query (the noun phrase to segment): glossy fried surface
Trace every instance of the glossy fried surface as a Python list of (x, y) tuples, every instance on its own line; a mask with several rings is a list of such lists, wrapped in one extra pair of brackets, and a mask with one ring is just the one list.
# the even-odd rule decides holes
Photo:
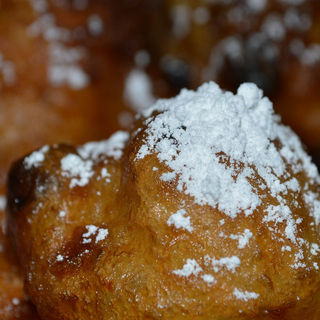
[[(168, 170), (153, 153), (138, 161), (136, 155), (147, 135), (143, 126), (132, 134), (122, 156), (118, 160), (110, 155), (84, 156), (80, 149), (62, 145), (52, 148), (44, 153), (44, 159), (30, 166), (27, 157), (15, 163), (11, 170), (8, 185), (9, 212), (8, 217), (9, 230), (23, 269), (26, 282), (26, 290), (42, 317), (46, 319), (192, 319), (320, 319), (320, 275), (312, 265), (320, 263), (319, 256), (285, 238), (280, 242), (274, 238), (274, 233), (262, 222), (266, 209), (263, 204), (257, 214), (249, 216), (241, 214), (234, 220), (213, 207), (196, 205), (192, 198), (178, 191), (175, 181), (167, 182), (159, 178)], [(301, 206), (293, 212), (294, 219), (301, 218), (303, 222), (299, 225), (298, 236), (312, 243), (319, 243), (319, 231), (316, 227), (301, 196), (297, 196)], [(211, 272), (205, 260), (206, 255), (217, 257), (238, 256), (243, 262), (234, 271), (224, 267), (214, 274), (215, 282), (205, 282), (202, 277)], [(93, 172), (89, 180), (69, 176), (62, 168), (63, 159), (69, 158), (82, 162), (82, 168), (92, 165)], [(180, 208), (182, 202), (194, 226), (192, 233), (167, 225), (168, 218)], [(227, 235), (250, 228), (253, 235), (248, 246), (243, 250), (239, 249), (238, 242), (227, 237), (221, 237), (221, 232)], [(188, 257), (199, 261), (202, 270), (185, 278), (180, 276), (173, 270), (181, 270)], [(259, 299), (238, 300), (234, 296), (234, 288), (240, 288), (244, 292), (259, 292)], [(303, 251), (302, 261), (307, 268), (292, 268), (299, 250)], [(304, 173), (295, 177), (303, 187), (308, 179)], [(286, 224), (278, 224), (278, 232), (285, 233)], [(260, 190), (261, 194), (270, 200), (271, 195), (267, 191)], [(281, 249), (287, 245), (291, 245), (291, 252)], [(289, 194), (285, 205), (292, 206)], [(319, 186), (314, 186), (314, 192), (319, 193)]]

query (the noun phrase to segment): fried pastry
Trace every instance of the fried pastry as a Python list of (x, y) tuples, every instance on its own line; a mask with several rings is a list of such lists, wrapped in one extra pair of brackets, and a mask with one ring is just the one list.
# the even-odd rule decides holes
[(320, 178), (316, 167), (302, 148), (300, 140), (291, 130), (280, 123), (279, 117), (274, 114), (271, 103), (254, 84), (247, 83), (240, 86), (236, 95), (221, 90), (214, 82), (202, 85), (197, 91), (183, 90), (176, 98), (160, 101), (139, 116), (131, 133), (118, 132), (105, 141), (88, 143), (77, 148), (69, 145), (45, 146), (16, 162), (12, 167), (8, 181), (8, 229), (23, 271), (26, 291), (42, 318), (51, 320), (66, 319), (249, 319), (316, 320), (320, 318), (320, 241), (319, 237), (320, 205)]

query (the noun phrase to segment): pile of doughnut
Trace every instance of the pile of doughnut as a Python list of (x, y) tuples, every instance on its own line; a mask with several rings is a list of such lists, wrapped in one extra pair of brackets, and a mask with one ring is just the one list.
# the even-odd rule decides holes
[(0, 7), (0, 319), (40, 320), (107, 319), (320, 319), (320, 84), (320, 2), (316, 0), (124, 0), (2, 0)]

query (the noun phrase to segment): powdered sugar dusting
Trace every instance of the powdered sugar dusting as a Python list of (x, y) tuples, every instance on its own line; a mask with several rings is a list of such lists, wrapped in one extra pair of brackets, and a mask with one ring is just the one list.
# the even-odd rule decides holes
[(252, 233), (249, 229), (245, 229), (243, 234), (237, 235), (233, 234), (231, 235), (230, 236), (231, 239), (238, 240), (238, 247), (239, 249), (243, 249), (244, 247), (248, 245), (249, 241), (251, 238), (253, 234)]
[(197, 276), (202, 270), (202, 269), (199, 265), (196, 260), (192, 259), (187, 259), (186, 265), (185, 263), (183, 267), (183, 268), (179, 270), (174, 270), (173, 273), (179, 276), (188, 277), (191, 275), (193, 275)]
[(108, 229), (104, 229), (100, 228), (98, 229), (98, 233), (96, 237), (96, 243), (98, 243), (100, 241), (104, 240), (107, 236), (109, 234)]
[(97, 226), (93, 225), (88, 225), (86, 226), (87, 232), (82, 235), (83, 239), (83, 243), (90, 243), (92, 240), (89, 238), (97, 232), (98, 228)]
[(211, 258), (210, 256), (206, 255), (205, 258), (206, 265), (211, 266), (215, 272), (218, 272), (221, 268), (225, 268), (233, 273), (234, 273), (237, 267), (239, 267), (240, 263), (240, 259), (237, 256), (225, 257), (219, 259), (213, 258), (215, 257)]
[(93, 36), (97, 36), (101, 34), (103, 32), (104, 26), (103, 20), (102, 20), (100, 16), (96, 15), (91, 15), (88, 19), (88, 28), (90, 32)]
[(190, 217), (188, 217), (184, 216), (188, 213), (183, 209), (181, 209), (177, 211), (177, 213), (171, 215), (167, 222), (167, 223), (169, 226), (174, 225), (177, 229), (181, 228), (186, 230), (190, 232), (192, 232), (193, 228), (191, 225), (190, 221)]
[[(27, 29), (29, 36), (33, 37), (37, 37), (41, 36), (47, 43), (48, 53), (48, 58), (47, 79), (50, 84), (58, 87), (63, 86), (67, 86), (74, 90), (80, 90), (88, 86), (90, 82), (90, 78), (87, 72), (83, 69), (81, 64), (88, 53), (84, 46), (75, 47), (68, 44), (75, 40), (79, 34), (79, 28), (71, 29), (65, 28), (57, 25), (55, 14), (51, 13), (46, 1), (32, 0), (32, 5), (34, 9), (39, 16)], [(95, 36), (99, 34), (103, 31), (103, 23), (100, 17), (94, 15), (89, 17), (88, 22), (88, 28), (92, 36)]]
[(320, 253), (320, 248), (318, 244), (314, 243), (312, 243), (310, 252), (311, 252), (312, 255), (318, 255), (319, 251)]
[(254, 292), (242, 291), (236, 288), (235, 288), (233, 292), (233, 294), (237, 299), (242, 300), (246, 302), (250, 299), (257, 299), (259, 296), (260, 295)]
[(80, 47), (70, 48), (58, 43), (53, 43), (49, 45), (49, 50), (50, 58), (51, 62), (48, 69), (48, 78), (51, 84), (55, 86), (66, 85), (70, 86), (73, 90), (79, 90), (87, 86), (90, 81), (88, 76), (80, 66), (79, 63), (86, 55), (84, 48)]
[(59, 212), (59, 217), (63, 218), (64, 217), (66, 216), (66, 211), (62, 210), (60, 211)]
[[(159, 160), (167, 165), (169, 170), (160, 177), (164, 181), (170, 181), (176, 178), (178, 190), (193, 197), (196, 203), (203, 205), (207, 204), (218, 209), (234, 219), (241, 211), (246, 215), (253, 214), (263, 202), (258, 190), (268, 190), (277, 205), (270, 206), (266, 222), (286, 222), (286, 237), (294, 242), (297, 228), (290, 209), (287, 205), (285, 195), (301, 188), (297, 180), (286, 171), (286, 163), (290, 164), (295, 172), (305, 172), (312, 182), (320, 180), (318, 171), (304, 151), (298, 138), (291, 130), (279, 123), (279, 119), (274, 113), (272, 104), (254, 84), (246, 83), (240, 86), (236, 95), (222, 91), (214, 82), (203, 84), (197, 91), (182, 90), (178, 96), (172, 99), (160, 100), (152, 107), (143, 112), (144, 117), (149, 117), (155, 110), (159, 113), (148, 121), (147, 136), (136, 157), (137, 161), (152, 153), (156, 153)], [(250, 180), (255, 180), (257, 175), (261, 179), (259, 187), (253, 186)]]
[(308, 204), (311, 211), (311, 213), (314, 217), (316, 225), (319, 225), (320, 221), (320, 200), (319, 195), (316, 194), (316, 193), (309, 191), (304, 194), (304, 198), (307, 204)]
[(45, 158), (45, 153), (47, 153), (49, 149), (49, 146), (45, 145), (40, 149), (36, 151), (35, 151), (28, 156), (24, 158), (24, 165), (26, 169), (30, 169), (33, 167), (38, 167), (41, 165)]
[(56, 258), (56, 261), (60, 262), (64, 260), (64, 256), (63, 256), (60, 254), (58, 254)]
[(104, 240), (107, 236), (109, 234), (108, 229), (100, 228), (94, 225), (87, 225), (86, 228), (87, 232), (82, 235), (83, 240), (82, 241), (83, 244), (89, 243), (93, 242), (92, 241), (91, 237), (95, 235), (96, 235), (95, 239), (95, 243), (97, 243)]
[(216, 283), (216, 281), (214, 277), (212, 275), (208, 274), (203, 274), (205, 275), (201, 275), (201, 277), (208, 285), (212, 285), (212, 284)]
[(134, 68), (128, 75), (125, 82), (124, 97), (127, 102), (135, 111), (139, 112), (144, 109), (151, 106), (155, 101), (155, 99), (152, 93), (152, 83), (150, 79), (147, 74), (142, 70), (144, 69)]
[(124, 131), (118, 131), (111, 136), (108, 140), (104, 140), (99, 142), (90, 142), (82, 146), (77, 149), (82, 158), (86, 159), (90, 159), (97, 160), (99, 156), (104, 155), (112, 157), (117, 160), (121, 158), (123, 149), (125, 145), (129, 138), (129, 133)]
[(62, 175), (71, 178), (70, 184), (70, 188), (77, 186), (83, 187), (83, 186), (87, 185), (90, 179), (94, 173), (92, 169), (93, 163), (91, 160), (84, 160), (80, 157), (74, 154), (70, 154), (61, 159), (61, 163)]

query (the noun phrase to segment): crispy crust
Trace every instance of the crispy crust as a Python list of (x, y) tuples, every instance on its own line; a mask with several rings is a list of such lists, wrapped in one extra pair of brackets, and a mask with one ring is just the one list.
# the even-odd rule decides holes
[[(319, 262), (319, 255), (311, 255), (307, 248), (303, 248), (305, 268), (292, 268), (295, 254), (302, 248), (287, 241), (279, 243), (267, 225), (262, 223), (266, 203), (270, 202), (268, 191), (259, 190), (266, 197), (266, 201), (254, 215), (241, 214), (234, 220), (213, 207), (196, 205), (192, 198), (176, 190), (175, 182), (163, 182), (159, 176), (168, 170), (153, 153), (140, 160), (135, 158), (145, 136), (145, 125), (134, 133), (119, 161), (105, 155), (94, 161), (94, 173), (87, 185), (70, 188), (70, 179), (61, 172), (61, 159), (71, 154), (78, 155), (77, 150), (64, 146), (51, 148), (46, 155), (44, 162), (27, 171), (23, 158), (12, 167), (8, 182), (9, 208), (8, 212), (9, 230), (23, 268), (26, 281), (26, 290), (37, 307), (41, 316), (47, 319), (134, 319), (305, 319), (319, 319), (320, 273), (308, 267)], [(314, 243), (319, 243), (319, 235), (301, 195), (297, 195), (301, 206), (292, 214), (303, 219), (298, 231), (299, 237)], [(223, 267), (214, 274), (215, 282), (210, 284), (205, 282), (201, 276), (212, 271), (205, 260), (206, 255), (218, 258), (236, 255), (242, 262), (233, 271)], [(167, 225), (168, 218), (179, 209), (182, 201), (195, 228), (192, 233)], [(242, 231), (248, 227), (253, 235), (248, 246), (240, 251), (237, 241), (219, 235), (222, 231), (226, 235)], [(197, 260), (203, 271), (183, 278), (172, 271), (181, 269), (189, 257)], [(108, 229), (109, 233), (103, 241), (97, 241), (97, 233), (92, 233), (89, 241), (85, 241), (89, 225)], [(243, 300), (235, 298), (234, 289), (239, 288), (243, 292), (259, 292), (259, 298)], [(101, 171), (104, 167), (110, 174), (109, 180), (101, 179)], [(308, 180), (303, 173), (296, 177), (302, 186)], [(287, 244), (293, 248), (291, 252), (280, 249)], [(284, 233), (286, 224), (279, 224), (279, 232)], [(65, 210), (66, 215), (62, 218), (58, 213)], [(286, 202), (290, 206), (290, 194)], [(319, 186), (314, 190), (319, 193)]]

